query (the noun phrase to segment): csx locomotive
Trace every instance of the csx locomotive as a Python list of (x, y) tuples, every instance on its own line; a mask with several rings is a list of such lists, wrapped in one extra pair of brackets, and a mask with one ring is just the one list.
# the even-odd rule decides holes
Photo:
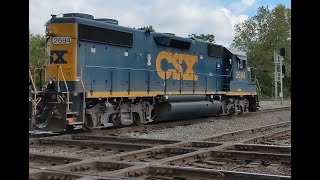
[(258, 93), (254, 79), (251, 75), (251, 70), (248, 66), (246, 56), (242, 54), (233, 52), (225, 47), (194, 38), (182, 38), (170, 33), (149, 32), (151, 30), (141, 30), (118, 25), (118, 21), (113, 19), (95, 19), (92, 15), (76, 13), (67, 13), (60, 17), (53, 15), (46, 25), (46, 47), (47, 61), (44, 70), (46, 86), (38, 91), (34, 85), (36, 81), (30, 73), (30, 77), (33, 91), (30, 97), (31, 106), (29, 119), (33, 130), (41, 130), (59, 132), (71, 127), (93, 128), (144, 124), (152, 122), (174, 120), (189, 118), (227, 115), (235, 113), (241, 114), (245, 112), (256, 111), (259, 107)]

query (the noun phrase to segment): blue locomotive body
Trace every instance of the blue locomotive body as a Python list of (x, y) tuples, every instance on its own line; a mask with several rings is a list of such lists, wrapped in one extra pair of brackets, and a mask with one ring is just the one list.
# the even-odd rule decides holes
[[(47, 67), (46, 80), (55, 81), (55, 87), (50, 91), (43, 91), (41, 95), (52, 93), (58, 96), (39, 103), (42, 108), (46, 107), (49, 102), (53, 102), (64, 111), (59, 114), (64, 125), (83, 124), (90, 128), (146, 123), (153, 121), (170, 120), (189, 117), (224, 115), (235, 113), (240, 113), (257, 110), (259, 106), (258, 96), (255, 83), (252, 79), (245, 55), (235, 52), (222, 46), (206, 42), (199, 39), (179, 37), (169, 33), (158, 33), (119, 26), (117, 21), (108, 19), (94, 19), (91, 15), (71, 13), (58, 17), (52, 17), (47, 24), (47, 33), (49, 40), (47, 47), (51, 57)], [(47, 126), (41, 129), (58, 130)], [(43, 114), (44, 110), (34, 114)], [(35, 118), (36, 128), (39, 124)], [(47, 119), (38, 122), (51, 121)]]
[[(220, 91), (238, 92), (234, 94), (247, 94), (256, 93), (256, 88), (255, 84), (251, 82), (251, 78), (247, 66), (246, 59), (240, 58), (222, 46), (211, 44), (201, 40), (184, 38), (178, 37), (171, 34), (146, 32), (141, 30), (127, 28), (109, 23), (97, 22), (96, 20), (80, 19), (78, 22), (78, 28), (85, 29), (89, 34), (99, 30), (103, 33), (107, 33), (110, 29), (118, 33), (119, 43), (106, 43), (102, 37), (101, 39), (90, 37), (79, 37), (79, 42), (77, 64), (77, 75), (82, 77), (87, 90), (91, 92), (90, 97), (146, 96), (151, 96), (165, 94), (211, 94)], [(130, 42), (120, 42), (122, 38), (127, 38), (131, 38)], [(224, 84), (230, 84), (229, 88), (224, 88)], [(228, 68), (226, 63), (230, 63)]]

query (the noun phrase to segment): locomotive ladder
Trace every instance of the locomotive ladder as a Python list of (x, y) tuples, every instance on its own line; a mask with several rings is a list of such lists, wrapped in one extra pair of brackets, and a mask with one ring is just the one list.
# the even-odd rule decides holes
[[(31, 121), (31, 127), (29, 127), (29, 130), (32, 130), (32, 126), (34, 122), (34, 117), (36, 110), (36, 96), (37, 92), (35, 84), (33, 79), (32, 74), (30, 70), (30, 67), (29, 70), (29, 77), (32, 84), (32, 85), (34, 92), (34, 98), (32, 100), (32, 104), (31, 119), (30, 118), (29, 121), (30, 123), (30, 119)], [(31, 98), (30, 96), (29, 98)]]
[[(70, 104), (69, 89), (66, 81), (65, 78), (63, 71), (61, 67), (61, 65), (59, 65), (58, 68), (60, 70), (64, 83), (66, 88), (67, 100), (67, 112), (70, 112)], [(57, 76), (58, 88), (58, 92), (60, 92), (59, 79), (59, 73), (58, 71)]]
[[(36, 80), (35, 77), (35, 73), (34, 76), (32, 74), (30, 68), (29, 69), (29, 78), (31, 82), (33, 90), (33, 97), (34, 95), (33, 99), (31, 99), (32, 106), (31, 117), (31, 127), (29, 127), (30, 129), (31, 130), (33, 126), (34, 122), (35, 114), (37, 109), (37, 105), (38, 105), (42, 98), (40, 97), (37, 98), (37, 94), (38, 92), (35, 84)], [(31, 98), (30, 96), (29, 98)]]
[[(251, 73), (251, 82), (254, 82), (257, 89), (258, 95), (262, 94), (261, 93), (261, 88), (257, 78), (255, 74), (255, 72), (254, 74), (252, 70)], [(252, 77), (253, 76), (255, 77)]]
[[(62, 68), (60, 64), (58, 67), (59, 72), (60, 70), (61, 76), (62, 74), (62, 79), (66, 88), (66, 92), (62, 92), (62, 93), (67, 95), (67, 100), (66, 105), (67, 103), (67, 108), (66, 115), (67, 113), (67, 118), (68, 120), (68, 115), (77, 116), (79, 115), (78, 112), (72, 112), (71, 109), (70, 104), (72, 104), (74, 103), (70, 101), (70, 95), (69, 88), (64, 75), (63, 69)], [(81, 125), (85, 122), (72, 122), (71, 124), (76, 128), (81, 127)], [(61, 92), (59, 84), (59, 73), (57, 75), (58, 91), (59, 92)], [(85, 92), (85, 88), (81, 76), (81, 84), (84, 92)], [(83, 110), (85, 107), (85, 96), (83, 93)], [(82, 111), (82, 117), (86, 116), (85, 115), (85, 111)], [(61, 100), (63, 101), (62, 97)], [(78, 126), (79, 124), (80, 126)]]
[(257, 87), (259, 94), (261, 93), (261, 89), (257, 78), (255, 78), (255, 83), (258, 88)]

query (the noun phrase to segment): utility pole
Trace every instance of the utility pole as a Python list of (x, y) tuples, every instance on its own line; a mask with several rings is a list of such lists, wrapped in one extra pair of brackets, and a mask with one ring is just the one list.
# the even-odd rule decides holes
[(283, 66), (282, 62), (284, 59), (285, 54), (285, 50), (286, 49), (282, 48), (280, 50), (280, 55), (278, 54), (274, 51), (274, 55), (275, 71), (275, 101), (279, 100), (278, 99), (278, 83), (280, 83), (280, 91), (279, 96), (281, 99), (281, 106), (283, 103), (283, 81), (284, 73), (286, 73), (282, 71)]
[(275, 71), (274, 76), (275, 74), (275, 81), (274, 79), (275, 87), (275, 102), (277, 101), (278, 97), (278, 85), (277, 87), (278, 81), (278, 77), (277, 79), (278, 75), (278, 64), (279, 60), (278, 58), (278, 54), (276, 54), (275, 50), (274, 53), (274, 57)]
[(280, 88), (280, 92), (279, 96), (281, 97), (281, 105), (283, 105), (283, 77), (282, 66), (282, 62), (284, 58), (282, 57), (284, 56), (279, 56), (280, 64), (280, 83), (281, 87)]

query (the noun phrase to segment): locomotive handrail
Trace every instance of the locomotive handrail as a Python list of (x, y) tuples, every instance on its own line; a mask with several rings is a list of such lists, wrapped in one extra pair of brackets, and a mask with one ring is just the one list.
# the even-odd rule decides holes
[(40, 102), (42, 98), (40, 97), (38, 97), (35, 102), (35, 106), (37, 106)]
[(37, 104), (36, 103), (37, 99), (36, 98), (37, 92), (35, 84), (33, 80), (32, 74), (30, 68), (29, 69), (29, 77), (31, 81), (32, 85), (34, 89), (34, 99), (32, 104), (33, 104), (32, 120), (32, 125), (34, 120), (34, 116), (36, 112), (36, 108)]
[(30, 68), (29, 69), (29, 77), (31, 81), (35, 94), (36, 94), (37, 91), (36, 88), (32, 75)]
[[(42, 90), (43, 86), (43, 79), (47, 78), (46, 77), (46, 73), (45, 69), (46, 67), (45, 65), (41, 67), (39, 67), (29, 66), (29, 70), (34, 83), (34, 87), (32, 88), (36, 89), (37, 93)], [(39, 75), (39, 80), (40, 80), (39, 82), (37, 78), (36, 80), (37, 75)], [(30, 69), (33, 69), (33, 73), (32, 73)], [(43, 72), (43, 76), (42, 74)]]
[[(147, 91), (149, 94), (150, 90), (150, 72), (160, 72), (164, 73), (165, 78), (164, 79), (164, 92), (166, 95), (167, 91), (167, 73), (168, 71), (165, 72), (156, 70), (148, 69), (139, 69), (129, 68), (115, 67), (97, 66), (83, 65), (81, 69), (81, 82), (83, 86), (83, 89), (85, 89), (85, 86), (82, 80), (83, 73), (83, 69), (86, 68), (98, 68), (110, 70), (127, 70), (129, 71), (128, 78), (129, 76), (128, 83), (128, 94), (130, 94), (132, 83), (131, 85), (130, 78), (131, 76), (130, 71), (143, 71), (148, 72), (148, 84)], [(196, 84), (194, 78), (195, 75), (204, 75), (206, 78), (206, 87), (204, 91), (206, 94), (208, 89), (207, 87), (208, 83), (208, 76), (212, 77), (216, 77), (215, 79), (216, 83), (216, 87), (217, 87), (218, 78), (219, 77), (230, 77), (233, 75), (231, 74), (227, 74), (223, 75), (210, 73), (188, 73), (193, 75), (192, 90), (193, 94), (195, 94), (195, 86)], [(112, 95), (113, 87), (113, 80), (112, 82), (113, 71), (111, 71), (111, 77), (110, 92)], [(183, 73), (184, 72), (179, 72), (180, 74), (180, 86), (179, 91), (181, 95), (182, 92), (182, 82), (181, 73)], [(91, 81), (90, 86), (91, 84), (91, 91), (93, 88), (92, 79), (93, 75), (92, 77), (93, 72), (91, 72)], [(216, 92), (217, 91), (219, 90), (216, 88)]]
[(70, 109), (69, 94), (69, 91), (68, 86), (65, 79), (62, 68), (61, 69), (61, 65), (59, 65), (58, 68), (59, 68), (62, 75), (62, 77), (64, 81), (66, 87), (67, 95), (67, 108), (69, 112)]
[[(252, 72), (252, 70), (257, 68), (251, 67), (247, 67), (250, 68), (251, 72), (250, 76), (251, 78), (251, 82), (254, 82), (256, 86), (257, 87), (259, 92), (261, 93), (261, 88), (259, 84), (258, 80), (253, 70)], [(254, 77), (252, 77), (253, 74)]]
[[(81, 68), (80, 75), (80, 80), (83, 90), (83, 109), (87, 108), (86, 107), (85, 98), (85, 87), (83, 81), (83, 68)], [(83, 117), (85, 117), (85, 111), (83, 111), (82, 114)], [(85, 123), (85, 118), (83, 118), (83, 123)]]
[(80, 76), (80, 80), (83, 90), (84, 93), (85, 91), (85, 87), (83, 81), (83, 69), (81, 68)]
[(58, 92), (60, 92), (60, 85), (59, 81), (60, 83), (59, 74), (59, 69), (60, 65), (58, 66), (57, 67), (57, 86), (58, 84), (57, 89), (58, 87)]
[(255, 81), (258, 87), (259, 92), (261, 92), (261, 89), (257, 78), (255, 78)]
[(40, 89), (41, 91), (42, 83), (42, 77), (41, 73), (43, 72), (43, 68), (35, 67), (33, 69), (33, 75), (34, 79), (35, 87), (37, 87), (37, 83), (36, 76), (39, 75), (39, 81), (40, 79), (38, 86)]
[[(95, 68), (110, 69), (125, 70), (141, 71), (159, 72), (164, 72), (162, 71), (155, 70), (149, 69), (139, 69), (127, 68), (113, 67), (97, 66), (91, 66), (85, 65), (82, 67), (89, 68)], [(202, 75), (217, 76), (227, 76), (225, 77), (229, 76), (229, 77), (233, 75), (226, 74), (224, 75), (216, 74), (208, 73), (210, 74), (204, 73), (191, 73), (197, 75)], [(167, 72), (169, 72), (168, 70)]]

